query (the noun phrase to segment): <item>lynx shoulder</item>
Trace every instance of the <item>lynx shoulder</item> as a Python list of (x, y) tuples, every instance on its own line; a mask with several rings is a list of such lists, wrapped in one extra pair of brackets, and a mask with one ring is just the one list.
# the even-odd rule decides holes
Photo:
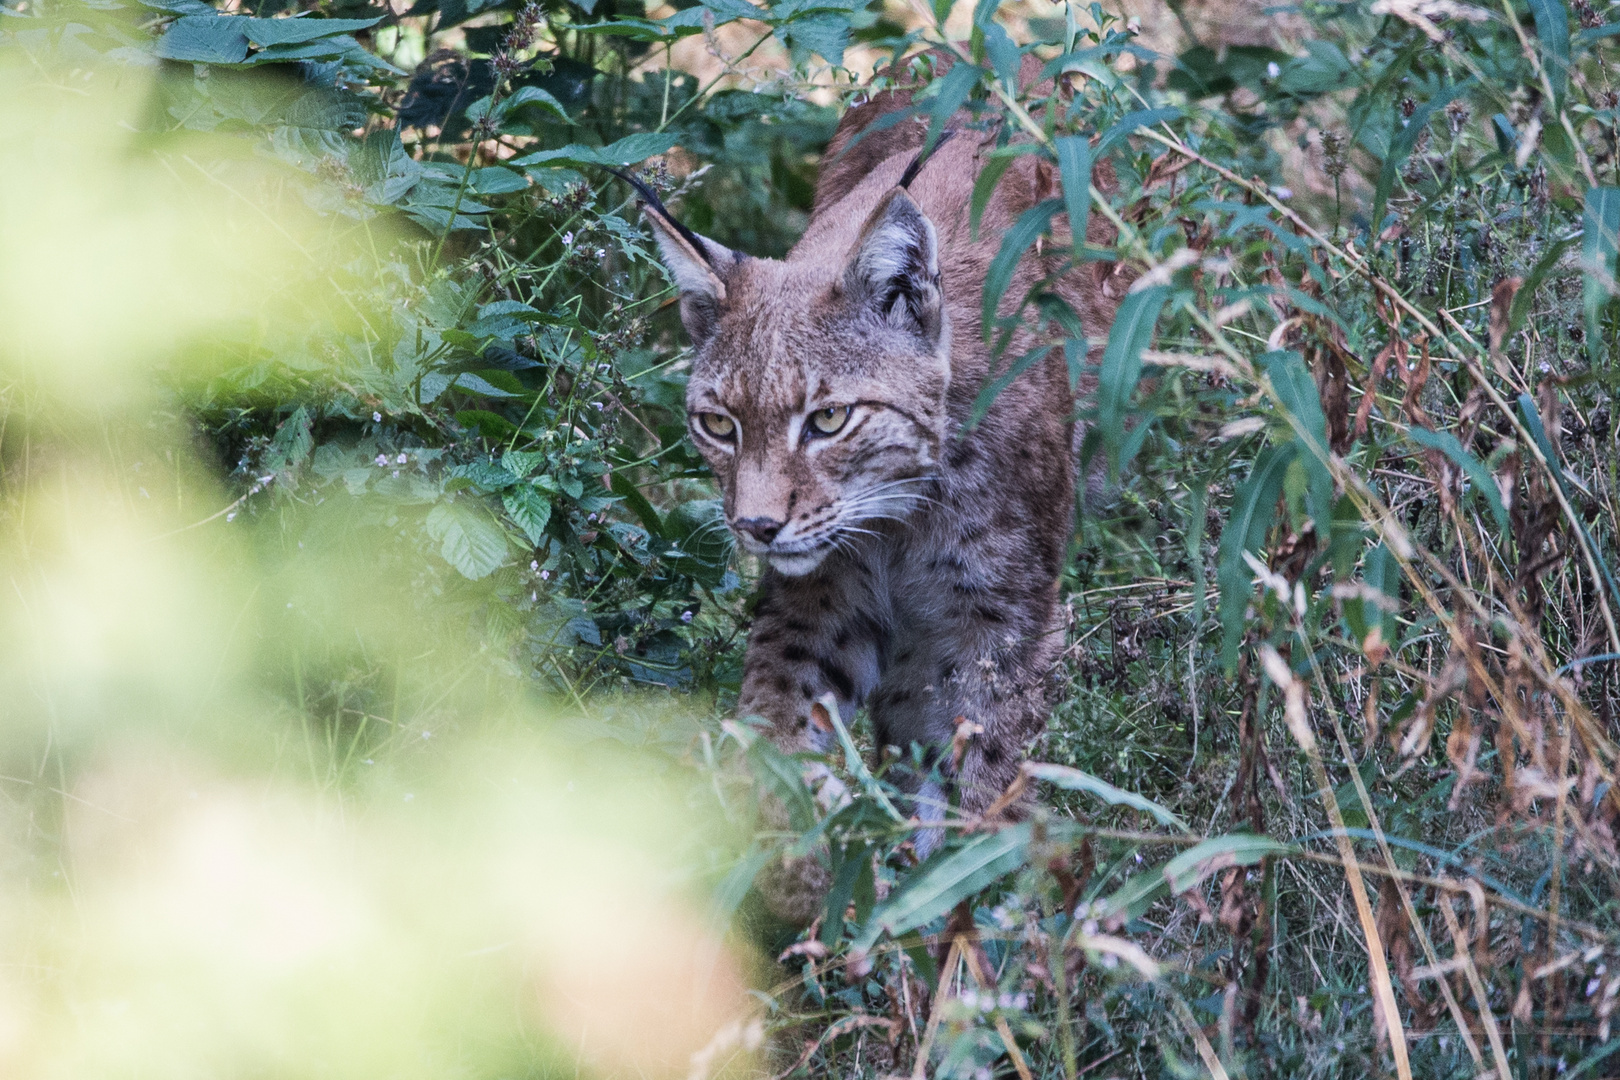
[[(754, 258), (692, 233), (654, 205), (646, 212), (681, 296), (681, 317), (695, 347), (687, 397), (689, 433), (720, 483), (726, 520), (741, 547), (765, 562), (748, 643), (739, 712), (766, 718), (772, 739), (787, 752), (825, 747), (829, 705), (847, 719), (866, 706), (880, 746), (923, 747), (922, 767), (898, 774), (924, 824), (942, 818), (953, 798), (968, 815), (988, 807), (1017, 775), (1025, 746), (1045, 725), (1052, 668), (1062, 643), (1058, 588), (1075, 510), (1074, 392), (1061, 349), (1053, 348), (1002, 389), (976, 425), (969, 420), (993, 367), (981, 322), (984, 281), (1003, 235), (1027, 209), (1058, 194), (1055, 169), (1034, 155), (1018, 156), (998, 185), (975, 231), (970, 220), (970, 196), (995, 134), (963, 129), (914, 169), (926, 129), (914, 120), (876, 124), (910, 103), (904, 85), (848, 111), (827, 152), (806, 234), (783, 260)], [(1051, 284), (1095, 335), (1112, 321), (1110, 265), (1092, 263)], [(1012, 315), (1030, 287), (1062, 265), (1052, 247), (1024, 258), (1002, 300), (1002, 316)], [(1042, 345), (1030, 317), (1002, 353), (1002, 366)], [(774, 906), (802, 920), (811, 909), (781, 887)], [(976, 725), (959, 760), (949, 753), (958, 724)], [(796, 876), (812, 891), (824, 874), (803, 866)]]

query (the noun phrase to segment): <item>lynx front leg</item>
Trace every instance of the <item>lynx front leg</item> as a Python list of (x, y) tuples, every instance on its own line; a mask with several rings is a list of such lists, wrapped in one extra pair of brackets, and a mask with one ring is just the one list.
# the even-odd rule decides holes
[[(769, 724), (768, 737), (786, 753), (826, 750), (832, 733), (811, 707), (830, 692), (836, 699), (841, 717), (847, 722), (876, 683), (884, 634), (883, 620), (875, 613), (871, 590), (862, 586), (868, 576), (863, 567), (832, 565), (814, 576), (788, 577), (770, 571), (763, 579), (748, 644), (738, 711), (741, 716), (761, 715)], [(757, 884), (771, 911), (798, 926), (808, 925), (819, 912), (831, 881), (828, 869), (816, 854), (783, 860), (764, 869)], [(773, 799), (761, 800), (766, 827), (784, 831), (789, 825), (786, 809)]]

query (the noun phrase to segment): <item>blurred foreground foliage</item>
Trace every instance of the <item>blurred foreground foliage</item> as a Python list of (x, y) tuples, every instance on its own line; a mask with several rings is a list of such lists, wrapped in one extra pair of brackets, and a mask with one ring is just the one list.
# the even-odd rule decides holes
[[(0, 543), (5, 544), (3, 802), (0, 1066), (13, 1075), (833, 1075), (1592, 1076), (1613, 1074), (1620, 952), (1616, 698), (1616, 235), (1620, 230), (1620, 20), (1596, 5), (1355, 2), (1290, 7), (1269, 45), (1196, 39), (1160, 56), (1103, 6), (973, 6), (959, 43), (942, 31), (950, 6), (714, 0), (682, 7), (422, 0), (403, 13), (359, 3), (3, 0), (0, 20)], [(914, 106), (937, 129), (965, 108), (988, 145), (982, 196), (1014, 155), (1041, 154), (1060, 183), (1003, 241), (1008, 259), (1040, 240), (1130, 268), (1115, 326), (1086, 326), (1040, 289), (1022, 309), (1068, 336), (1075, 371), (1094, 380), (1085, 453), (1109, 488), (1079, 521), (1067, 583), (1072, 636), (1053, 722), (1025, 776), (1047, 796), (1032, 821), (958, 820), (926, 863), (855, 716), (833, 761), (789, 762), (727, 714), (746, 628), (746, 588), (681, 420), (683, 356), (667, 283), (609, 166), (637, 168), (696, 228), (754, 254), (781, 254), (806, 219), (815, 167), (859, 65), (929, 45), (962, 53)], [(829, 860), (835, 883), (820, 922), (804, 934), (769, 922), (748, 895), (753, 876), (782, 851)], [(793, 808), (792, 833), (753, 835), (756, 788)], [(1109, 219), (1113, 249), (1073, 244), (1086, 215)], [(679, 41), (702, 37), (698, 75), (670, 65)], [(1019, 84), (1030, 52), (1046, 81)]]

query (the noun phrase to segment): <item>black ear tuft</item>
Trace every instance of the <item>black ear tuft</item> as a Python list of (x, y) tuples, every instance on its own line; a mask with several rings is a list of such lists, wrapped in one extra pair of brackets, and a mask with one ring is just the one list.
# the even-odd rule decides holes
[(630, 174), (609, 170), (634, 187), (643, 200), (643, 213), (653, 230), (662, 258), (681, 294), (682, 320), (695, 345), (701, 345), (713, 331), (727, 298), (726, 279), (743, 257), (713, 241), (698, 235), (675, 219), (650, 188)]

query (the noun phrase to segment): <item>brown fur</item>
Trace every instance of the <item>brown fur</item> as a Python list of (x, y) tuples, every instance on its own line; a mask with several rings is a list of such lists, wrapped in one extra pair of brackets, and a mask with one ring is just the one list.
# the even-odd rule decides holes
[[(783, 261), (750, 259), (705, 240), (699, 253), (654, 211), (648, 215), (683, 294), (683, 315), (696, 345), (687, 399), (691, 431), (721, 486), (728, 521), (744, 547), (772, 563), (760, 582), (739, 705), (741, 714), (764, 717), (774, 741), (789, 752), (827, 747), (827, 730), (811, 706), (834, 701), (846, 723), (861, 704), (869, 708), (879, 745), (920, 746), (949, 775), (963, 812), (980, 813), (1016, 778), (1025, 746), (1045, 725), (1051, 669), (1062, 643), (1057, 590), (1075, 512), (1074, 399), (1061, 350), (1053, 349), (999, 395), (977, 428), (965, 427), (974, 402), (993, 371), (981, 330), (981, 288), (1004, 233), (1026, 209), (1058, 192), (1052, 168), (1031, 155), (1018, 158), (997, 187), (974, 240), (969, 225), (970, 192), (993, 137), (967, 130), (938, 149), (905, 192), (895, 186), (922, 143), (923, 127), (913, 120), (871, 131), (874, 120), (905, 106), (910, 93), (901, 87), (849, 111), (829, 147), (808, 231)], [(1105, 332), (1113, 313), (1100, 285), (1107, 266), (1072, 271), (1057, 287), (1094, 337)], [(808, 922), (824, 872), (803, 862), (766, 890), (781, 913)], [(898, 771), (923, 821), (938, 821), (951, 792), (928, 789), (917, 774)], [(1053, 264), (1028, 255), (1002, 302), (1005, 314)], [(809, 432), (809, 413), (830, 406), (854, 407), (832, 438)], [(981, 727), (954, 767), (948, 750), (962, 718)], [(1003, 366), (1040, 344), (1026, 324), (998, 362)], [(735, 424), (731, 439), (717, 439), (706, 424), (705, 413)]]

